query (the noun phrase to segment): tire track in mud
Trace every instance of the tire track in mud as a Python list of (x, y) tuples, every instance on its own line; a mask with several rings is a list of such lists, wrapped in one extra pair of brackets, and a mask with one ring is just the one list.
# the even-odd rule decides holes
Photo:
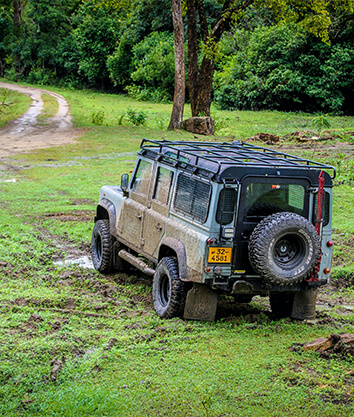
[[(0, 82), (0, 87), (16, 91), (27, 95), (32, 99), (32, 103), (27, 111), (19, 118), (11, 122), (4, 128), (0, 130), (0, 157), (9, 156), (23, 152), (30, 152), (36, 149), (62, 145), (76, 142), (75, 138), (82, 132), (73, 128), (69, 105), (62, 95), (43, 89), (23, 86)], [(40, 125), (37, 119), (43, 108), (42, 94), (47, 94), (55, 98), (58, 102), (58, 110), (55, 116), (48, 119), (46, 125)]]

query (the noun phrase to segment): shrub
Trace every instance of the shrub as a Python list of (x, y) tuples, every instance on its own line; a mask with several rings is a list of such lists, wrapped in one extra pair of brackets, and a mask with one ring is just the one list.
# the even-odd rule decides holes
[(91, 122), (95, 125), (99, 126), (103, 125), (105, 117), (105, 114), (103, 110), (97, 110), (91, 114)]
[(145, 112), (141, 111), (136, 111), (130, 108), (128, 108), (127, 111), (127, 117), (129, 122), (136, 126), (143, 125), (145, 125), (147, 117)]

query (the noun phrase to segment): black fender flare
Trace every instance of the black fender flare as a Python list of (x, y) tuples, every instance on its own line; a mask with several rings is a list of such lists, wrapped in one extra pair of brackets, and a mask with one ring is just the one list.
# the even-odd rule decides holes
[(179, 278), (183, 281), (188, 281), (187, 266), (187, 260), (186, 251), (183, 243), (177, 239), (173, 237), (166, 237), (161, 243), (159, 249), (158, 259), (159, 261), (163, 258), (167, 256), (171, 256), (171, 250), (176, 254), (178, 264)]
[(108, 219), (109, 221), (109, 226), (111, 235), (115, 235), (116, 217), (116, 210), (114, 204), (109, 200), (105, 198), (104, 198), (99, 201), (99, 202), (97, 206), (95, 220), (94, 218), (95, 223), (97, 220)]

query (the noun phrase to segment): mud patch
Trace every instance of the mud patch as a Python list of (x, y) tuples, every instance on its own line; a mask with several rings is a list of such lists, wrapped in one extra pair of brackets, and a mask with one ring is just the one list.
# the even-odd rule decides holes
[(79, 205), (84, 205), (95, 204), (95, 201), (94, 201), (90, 199), (77, 199), (73, 200), (68, 204), (76, 206)]
[(66, 212), (48, 213), (44, 213), (42, 216), (45, 218), (52, 218), (56, 220), (63, 221), (78, 221), (82, 222), (91, 221), (93, 220), (93, 212), (90, 210), (77, 210), (75, 211)]

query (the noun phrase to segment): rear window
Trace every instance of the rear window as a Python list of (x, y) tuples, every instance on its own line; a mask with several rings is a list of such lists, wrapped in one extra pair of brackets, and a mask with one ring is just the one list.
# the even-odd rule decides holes
[(245, 216), (249, 218), (269, 215), (281, 211), (295, 212), (302, 215), (304, 210), (305, 200), (305, 190), (303, 186), (299, 184), (260, 183), (255, 182), (248, 184), (246, 192), (246, 207)]
[(174, 201), (174, 207), (176, 211), (183, 213), (201, 222), (205, 222), (207, 218), (210, 198), (211, 194), (211, 186), (210, 184), (196, 179), (184, 174), (178, 175), (176, 191)]

